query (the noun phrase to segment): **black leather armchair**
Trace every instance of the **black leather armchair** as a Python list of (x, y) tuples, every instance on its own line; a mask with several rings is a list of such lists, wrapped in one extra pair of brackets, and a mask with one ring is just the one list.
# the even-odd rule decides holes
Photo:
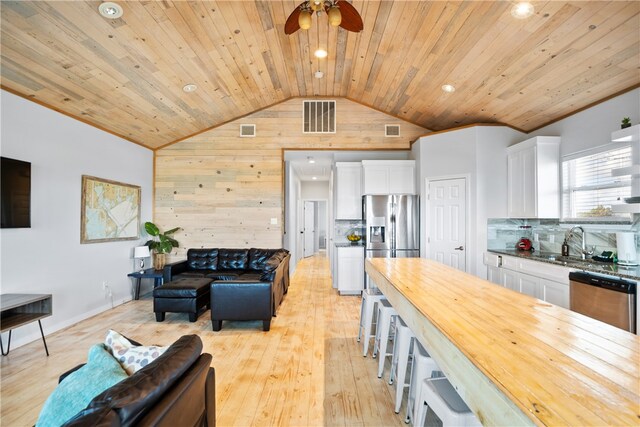
[[(215, 426), (215, 372), (211, 366), (212, 356), (202, 352), (202, 340), (196, 335), (187, 335), (180, 338), (156, 360), (94, 398), (87, 407), (66, 423), (65, 426), (162, 426)], [(66, 372), (62, 378), (71, 372)]]

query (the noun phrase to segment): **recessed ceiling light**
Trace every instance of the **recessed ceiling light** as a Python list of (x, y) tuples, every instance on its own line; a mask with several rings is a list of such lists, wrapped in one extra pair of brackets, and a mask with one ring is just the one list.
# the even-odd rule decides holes
[(193, 92), (197, 89), (197, 85), (193, 84), (187, 84), (182, 88), (184, 92), (188, 93)]
[(318, 177), (314, 176), (313, 175), (312, 180), (317, 180), (317, 178)]
[(98, 9), (100, 14), (104, 17), (110, 19), (115, 19), (120, 18), (123, 14), (123, 10), (121, 6), (115, 3), (111, 2), (104, 2), (100, 4)]
[(512, 16), (518, 19), (524, 19), (528, 18), (534, 14), (534, 7), (531, 3), (527, 2), (520, 2), (511, 7), (511, 12)]
[(322, 71), (317, 71), (314, 73), (314, 77), (318, 79), (319, 79), (323, 78), (324, 74)]
[(308, 157), (307, 160), (308, 158), (308, 163), (313, 164), (315, 163), (315, 159), (312, 157)]
[(451, 93), (455, 91), (455, 87), (449, 84), (446, 84), (442, 86), (442, 90), (448, 93)]
[(328, 54), (326, 50), (322, 49), (317, 49), (314, 53), (314, 55), (318, 58), (326, 58)]

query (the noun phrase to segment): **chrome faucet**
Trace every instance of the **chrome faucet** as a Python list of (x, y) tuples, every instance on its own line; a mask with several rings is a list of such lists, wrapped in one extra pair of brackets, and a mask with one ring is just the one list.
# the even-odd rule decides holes
[(575, 226), (570, 229), (569, 233), (569, 237), (573, 236), (574, 234), (574, 230), (580, 230), (581, 232), (581, 256), (582, 260), (586, 260), (586, 256), (592, 256), (595, 250), (595, 246), (592, 246), (592, 250), (587, 252), (586, 248), (586, 244), (585, 233), (584, 229), (580, 226)]

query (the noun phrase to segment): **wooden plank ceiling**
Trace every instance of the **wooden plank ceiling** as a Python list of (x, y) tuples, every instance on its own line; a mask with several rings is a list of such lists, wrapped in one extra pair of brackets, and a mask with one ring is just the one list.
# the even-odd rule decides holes
[[(315, 17), (311, 30), (284, 36), (284, 22), (299, 1), (172, 1), (119, 2), (124, 10), (123, 18), (108, 20), (99, 15), (97, 1), (1, 1), (1, 87), (56, 109), (153, 149), (289, 98), (317, 96), (346, 97), (433, 130), (439, 130), (477, 122), (501, 122), (527, 132), (595, 102), (640, 84), (640, 1), (534, 1), (535, 15), (522, 21), (510, 16), (511, 2), (377, 1), (353, 1), (364, 20), (364, 31), (356, 34), (329, 27), (325, 16)], [(329, 57), (318, 60), (312, 53), (319, 46), (328, 48)], [(184, 93), (181, 88), (190, 82), (199, 86), (196, 92)], [(443, 93), (441, 86), (447, 83), (457, 87), (453, 94)], [(321, 80), (312, 76), (317, 69), (326, 73)]]

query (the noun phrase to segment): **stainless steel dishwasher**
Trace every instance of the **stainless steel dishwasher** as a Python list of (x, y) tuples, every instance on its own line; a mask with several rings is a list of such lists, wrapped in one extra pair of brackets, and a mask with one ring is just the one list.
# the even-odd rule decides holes
[(626, 280), (581, 272), (571, 272), (569, 276), (570, 284), (570, 310), (577, 312), (633, 333), (636, 333), (636, 283)]

